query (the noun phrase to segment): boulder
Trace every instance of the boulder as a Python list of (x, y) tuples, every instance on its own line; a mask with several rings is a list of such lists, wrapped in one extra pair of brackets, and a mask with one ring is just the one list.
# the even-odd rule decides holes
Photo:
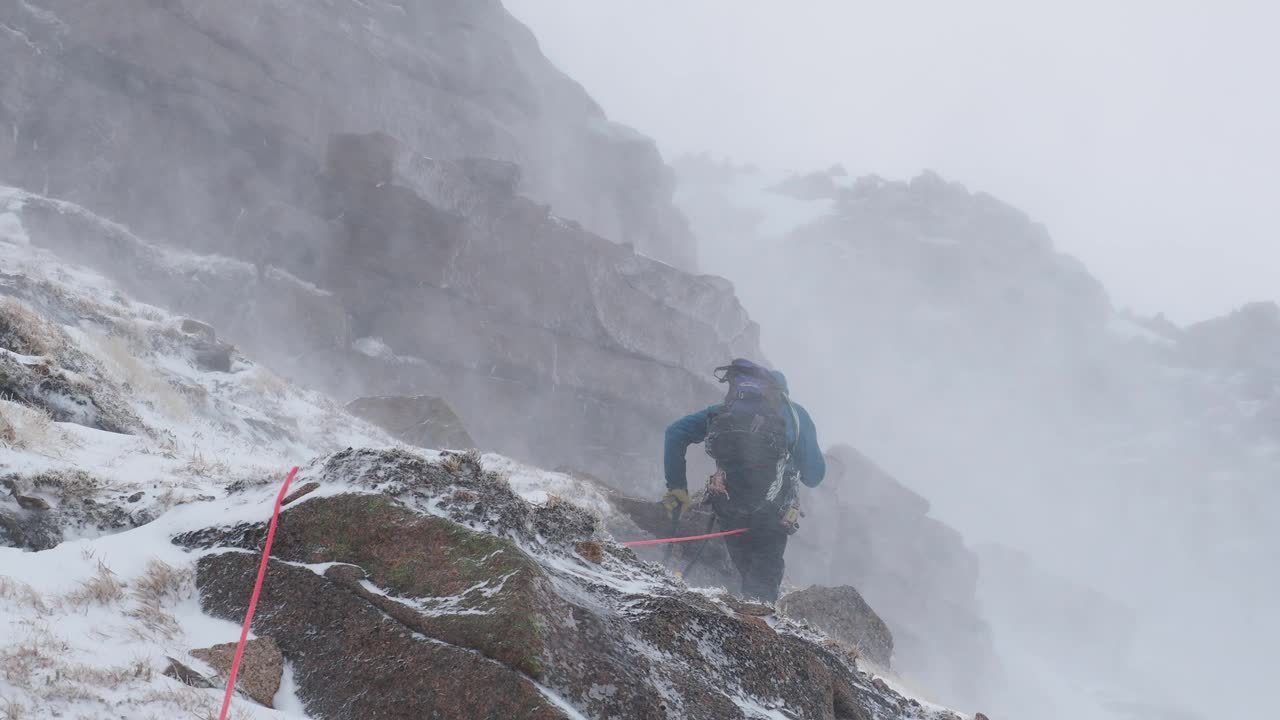
[(199, 342), (193, 348), (193, 358), (197, 367), (206, 372), (212, 372), (227, 373), (231, 372), (233, 347), (229, 344), (216, 342), (212, 343), (206, 342)]
[(180, 327), (183, 333), (199, 337), (208, 342), (212, 343), (217, 342), (217, 334), (215, 328), (208, 324), (191, 318), (187, 318), (182, 320)]
[[(293, 504), (282, 513), (256, 621), (257, 631), (273, 637), (292, 666), (307, 712), (320, 717), (562, 717), (533, 682), (583, 716), (648, 719), (736, 720), (785, 711), (798, 717), (847, 720), (926, 718), (955, 720), (953, 715), (926, 710), (860, 674), (845, 657), (766, 607), (739, 603), (722, 595), (689, 592), (628, 550), (600, 536), (596, 518), (563, 500), (533, 506), (515, 495), (502, 477), (484, 471), (475, 454), (449, 455), (435, 463), (402, 451), (347, 450), (311, 465), (304, 477), (353, 488), (352, 493)], [(180, 545), (211, 550), (198, 560), (196, 581), (203, 610), (226, 620), (242, 617), (258, 563), (253, 554), (216, 549), (257, 547), (267, 529), (262, 523), (188, 533), (175, 539)], [(327, 564), (323, 576), (307, 568)]]
[[(267, 707), (273, 707), (274, 698), (279, 689), (283, 675), (284, 659), (275, 642), (269, 637), (257, 637), (246, 643), (237, 677), (237, 688), (256, 702)], [(210, 664), (224, 677), (229, 677), (238, 643), (233, 642), (216, 645), (209, 648), (192, 650), (190, 654), (194, 657)]]
[(14, 495), (15, 500), (22, 509), (34, 511), (46, 511), (50, 509), (49, 503), (41, 498), (19, 495)]
[(62, 531), (52, 514), (46, 513), (16, 512), (0, 507), (0, 547), (11, 547), (34, 551), (46, 550), (57, 546), (62, 540)]
[(161, 673), (165, 676), (170, 677), (186, 685), (201, 689), (208, 689), (216, 687), (213, 681), (181, 662), (170, 657), (166, 669)]
[[(562, 720), (566, 715), (554, 709), (529, 681), (510, 670), (466, 650), (425, 639), (373, 605), (307, 569), (272, 560), (260, 599), (255, 626), (271, 635), (293, 667), (295, 681), (308, 715), (321, 718), (374, 717), (390, 720), (414, 720), (423, 717), (457, 720), (485, 717), (526, 717), (536, 720)], [(198, 563), (197, 583), (205, 611), (228, 620), (243, 619), (259, 560), (245, 553), (225, 553), (205, 556)]]
[(475, 447), (475, 442), (468, 433), (461, 420), (445, 400), (431, 396), (422, 395), (413, 397), (388, 396), (359, 398), (346, 405), (347, 411), (384, 429), (394, 437), (408, 444), (429, 449), (449, 448), (464, 449)]
[(0, 484), (9, 491), (0, 498), (0, 545), (34, 551), (50, 550), (62, 542), (65, 534), (106, 534), (138, 527), (151, 521), (153, 508), (146, 505), (140, 506), (96, 476), (80, 470), (49, 470), (29, 475), (11, 474), (0, 476)]
[(853, 587), (845, 586), (832, 588), (812, 586), (805, 590), (789, 593), (779, 600), (778, 609), (789, 617), (810, 622), (829, 636), (854, 650), (858, 656), (889, 670), (893, 653), (893, 637), (888, 626)]

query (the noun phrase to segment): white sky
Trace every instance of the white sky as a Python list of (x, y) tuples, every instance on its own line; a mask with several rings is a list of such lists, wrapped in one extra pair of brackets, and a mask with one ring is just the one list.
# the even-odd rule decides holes
[(1280, 47), (1280, 3), (1231, 1), (968, 0), (938, 2), (835, 0), (505, 0), (506, 7), (532, 27), (548, 56), (587, 88), (612, 117), (656, 138), (666, 156), (697, 150), (772, 167), (816, 169), (842, 161), (852, 174), (875, 173), (900, 180), (927, 168), (1013, 203), (1048, 225), (1060, 249), (1080, 257), (1109, 288), (1117, 305), (1188, 322), (1222, 313), (1253, 299), (1280, 299)]

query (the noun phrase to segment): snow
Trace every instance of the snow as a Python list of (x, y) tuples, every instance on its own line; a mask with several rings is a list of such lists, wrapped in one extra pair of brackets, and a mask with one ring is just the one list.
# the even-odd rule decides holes
[(425, 364), (422, 359), (410, 356), (401, 356), (394, 352), (380, 337), (366, 337), (354, 341), (353, 346), (355, 350), (371, 358), (383, 359), (406, 364)]
[[(30, 241), (16, 213), (12, 212), (0, 213), (0, 237), (4, 237), (7, 241), (16, 244), (25, 245), (29, 245)], [(1, 196), (0, 200), (4, 200)]]
[(488, 469), (498, 472), (507, 477), (513, 490), (526, 500), (535, 504), (544, 504), (553, 496), (572, 500), (575, 504), (604, 516), (612, 511), (612, 506), (600, 488), (565, 473), (551, 472), (523, 464), (500, 455), (482, 454), (482, 464)]
[[(172, 535), (217, 523), (260, 522), (269, 517), (279, 485), (290, 465), (346, 446), (391, 446), (397, 444), (377, 429), (342, 412), (329, 398), (293, 387), (250, 360), (239, 360), (231, 374), (203, 372), (182, 354), (159, 343), (112, 344), (99, 319), (65, 327), (70, 345), (101, 364), (106, 380), (132, 389), (123, 396), (154, 434), (120, 435), (76, 424), (50, 422), (23, 447), (0, 446), (0, 473), (26, 476), (47, 471), (89, 470), (111, 495), (143, 491), (158, 520), (123, 533), (70, 528), (57, 548), (36, 553), (0, 547), (0, 627), (9, 641), (0, 650), (0, 697), (20, 709), (78, 717), (164, 718), (215, 714), (222, 698), (220, 690), (195, 690), (161, 675), (169, 657), (208, 671), (188, 650), (239, 639), (239, 626), (201, 613), (191, 577), (200, 552), (189, 552), (169, 542)], [(177, 328), (181, 320), (155, 307), (118, 300), (124, 295), (102, 276), (61, 262), (56, 256), (31, 245), (15, 211), (24, 195), (0, 189), (0, 241), (0, 273), (23, 276), (58, 290), (46, 300), (59, 303), (69, 315), (88, 307), (119, 328), (133, 328), (141, 338), (151, 329)], [(233, 705), (243, 718), (306, 718), (287, 672), (277, 711), (239, 700)], [(140, 594), (144, 580), (166, 566), (178, 577), (160, 601), (149, 605)], [(227, 498), (225, 490), (230, 481), (267, 478), (269, 482)], [(6, 418), (34, 412), (5, 401), (0, 406)], [(200, 388), (199, 403), (173, 390), (177, 387)], [(86, 597), (85, 587), (106, 588), (100, 599)], [(18, 356), (20, 363), (44, 363), (44, 358)], [(263, 427), (285, 429), (278, 437), (262, 432)]]
[(569, 720), (590, 720), (563, 698), (550, 689), (539, 683), (532, 683), (541, 694), (550, 702), (555, 706), (564, 712)]
[[(221, 704), (221, 691), (191, 689), (161, 675), (168, 655), (194, 667), (202, 664), (187, 654), (189, 649), (237, 640), (240, 626), (201, 613), (191, 575), (200, 552), (189, 552), (169, 542), (172, 534), (207, 525), (211, 516), (225, 522), (260, 521), (268, 517), (274, 501), (273, 487), (222, 500), (194, 503), (173, 509), (152, 523), (133, 530), (93, 539), (72, 540), (38, 554), (0, 547), (0, 587), (22, 587), (21, 594), (40, 598), (43, 604), (6, 602), (0, 605), (0, 624), (8, 635), (41, 657), (42, 665), (26, 684), (0, 671), (0, 695), (13, 702), (74, 717), (129, 711), (125, 718), (176, 717), (184, 702), (209, 711)], [(185, 575), (157, 605), (148, 605), (138, 594), (141, 581), (159, 562)], [(74, 598), (87, 581), (105, 575), (120, 584), (119, 592), (103, 600), (80, 601)], [(296, 698), (275, 712), (240, 700), (234, 705), (249, 718), (301, 718)], [(72, 680), (86, 674), (84, 668), (106, 671), (124, 666), (144, 668), (141, 678), (132, 671), (124, 684)], [(149, 622), (169, 616), (170, 624)]]
[(767, 707), (752, 699), (729, 693), (725, 693), (726, 697), (733, 701), (749, 720), (795, 720), (796, 716), (784, 713), (778, 709)]

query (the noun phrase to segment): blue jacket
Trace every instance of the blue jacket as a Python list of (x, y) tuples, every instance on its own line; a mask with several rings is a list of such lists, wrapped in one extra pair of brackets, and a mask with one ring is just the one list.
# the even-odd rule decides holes
[[(666, 428), (664, 450), (664, 467), (667, 489), (687, 489), (686, 452), (689, 445), (701, 443), (706, 439), (710, 414), (722, 406), (718, 404), (674, 421)], [(797, 403), (791, 402), (800, 423), (797, 429), (793, 417), (786, 417), (788, 441), (794, 444), (795, 448), (790, 461), (790, 467), (799, 472), (801, 482), (810, 487), (816, 487), (825, 477), (826, 463), (816, 437), (816, 427), (806, 410)], [(795, 442), (798, 431), (799, 441)]]

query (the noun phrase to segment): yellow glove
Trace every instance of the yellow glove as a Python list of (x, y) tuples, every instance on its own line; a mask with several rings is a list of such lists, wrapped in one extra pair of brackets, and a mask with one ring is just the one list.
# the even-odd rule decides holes
[(669, 489), (660, 502), (665, 508), (668, 518), (673, 521), (689, 509), (691, 502), (687, 489)]
[(799, 527), (799, 521), (801, 514), (797, 506), (793, 505), (788, 508), (783, 517), (781, 523), (785, 532), (789, 535), (795, 533)]

